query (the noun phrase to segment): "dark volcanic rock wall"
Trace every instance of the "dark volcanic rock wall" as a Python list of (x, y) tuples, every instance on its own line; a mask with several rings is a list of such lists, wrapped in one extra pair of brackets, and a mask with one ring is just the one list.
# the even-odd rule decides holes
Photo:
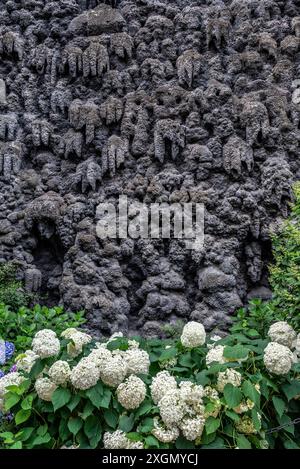
[[(266, 263), (270, 257), (269, 229), (286, 216), (293, 180), (299, 177), (300, 99), (299, 82), (300, 0), (167, 1), (145, 0), (136, 1), (126, 0), (101, 3), (96, 0), (0, 0), (0, 198), (1, 202), (0, 225), (1, 261), (17, 259), (28, 290), (46, 295), (48, 304), (61, 303), (71, 310), (86, 309), (90, 328), (103, 333), (130, 329), (149, 334), (158, 332), (159, 324), (178, 318), (199, 318), (207, 328), (228, 326), (231, 313), (250, 296), (269, 296)], [(102, 201), (117, 201), (119, 194), (126, 194), (130, 200), (149, 202), (202, 202), (206, 207), (205, 246), (202, 252), (188, 251), (180, 240), (99, 240), (96, 235), (95, 207)]]

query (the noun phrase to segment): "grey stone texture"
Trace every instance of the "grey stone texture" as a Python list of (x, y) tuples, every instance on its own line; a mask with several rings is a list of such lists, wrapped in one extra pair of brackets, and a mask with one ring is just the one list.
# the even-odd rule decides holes
[[(0, 0), (0, 262), (16, 260), (27, 290), (39, 294), (43, 303), (64, 305), (67, 310), (86, 309), (89, 328), (99, 335), (121, 330), (149, 335), (159, 334), (161, 324), (193, 318), (202, 321), (207, 329), (227, 329), (233, 312), (253, 296), (269, 297), (267, 265), (270, 260), (270, 228), (276, 226), (288, 213), (292, 182), (299, 178), (300, 102), (298, 90), (300, 83), (300, 0), (173, 0), (116, 0), (103, 3), (96, 0)], [(183, 241), (174, 239), (100, 240), (96, 235), (96, 208), (100, 202), (116, 202), (123, 193), (133, 202), (205, 203), (205, 245), (201, 253), (187, 250)]]

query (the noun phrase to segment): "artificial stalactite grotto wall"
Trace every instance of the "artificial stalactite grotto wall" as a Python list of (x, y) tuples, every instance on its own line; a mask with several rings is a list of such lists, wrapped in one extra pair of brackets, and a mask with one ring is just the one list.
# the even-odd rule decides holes
[[(198, 319), (208, 328), (227, 329), (232, 313), (251, 297), (269, 297), (267, 265), (270, 259), (270, 232), (287, 213), (293, 181), (299, 177), (300, 102), (297, 89), (300, 85), (300, 0), (250, 0), (173, 0), (127, 0), (100, 2), (96, 0), (0, 0), (0, 23), (0, 261), (16, 260), (28, 291), (36, 292), (44, 303), (64, 305), (69, 310), (85, 309), (89, 327), (96, 332), (107, 334), (119, 330), (159, 335), (161, 324), (179, 319)], [(96, 206), (103, 201), (116, 203), (120, 194), (127, 195), (129, 201), (182, 203), (192, 202), (205, 204), (205, 246), (199, 253), (187, 250), (183, 241), (174, 239), (100, 240), (96, 234)]]

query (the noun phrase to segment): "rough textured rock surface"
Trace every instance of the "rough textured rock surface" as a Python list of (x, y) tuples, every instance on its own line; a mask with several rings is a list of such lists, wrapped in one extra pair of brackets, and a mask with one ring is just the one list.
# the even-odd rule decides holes
[[(233, 311), (254, 295), (269, 296), (266, 263), (270, 257), (269, 231), (288, 213), (292, 181), (299, 178), (300, 96), (300, 0), (173, 0), (116, 0), (103, 3), (96, 0), (0, 0), (0, 262), (17, 259), (27, 290), (39, 293), (48, 304), (60, 303), (70, 310), (86, 309), (90, 329), (105, 334), (122, 329), (147, 334), (158, 333), (160, 324), (180, 318), (201, 320), (207, 328), (227, 329)], [(205, 204), (205, 246), (202, 252), (188, 251), (180, 240), (99, 240), (96, 235), (96, 207), (102, 201), (117, 201), (120, 194), (126, 194), (130, 200), (144, 202), (201, 202)]]

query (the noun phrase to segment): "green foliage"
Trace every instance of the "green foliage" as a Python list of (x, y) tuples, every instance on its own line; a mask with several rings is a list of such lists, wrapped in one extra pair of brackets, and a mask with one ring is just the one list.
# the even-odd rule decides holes
[(275, 262), (270, 268), (270, 283), (273, 290), (275, 315), (287, 321), (297, 328), (300, 324), (300, 182), (294, 187), (295, 201), (292, 206), (290, 217), (284, 223), (279, 234), (272, 236), (273, 251)]
[(250, 301), (248, 307), (238, 310), (234, 323), (233, 332), (246, 332), (249, 337), (254, 336), (258, 333), (264, 336), (273, 322), (282, 320), (286, 321), (298, 330), (300, 327), (300, 182), (294, 186), (295, 200), (291, 207), (291, 213), (287, 220), (284, 221), (278, 233), (272, 235), (272, 241), (274, 262), (270, 267), (270, 284), (272, 288), (273, 296), (271, 300), (266, 302), (256, 299)]
[(85, 321), (83, 312), (73, 313), (68, 313), (64, 311), (62, 307), (58, 307), (48, 308), (44, 306), (37, 305), (32, 308), (22, 307), (15, 311), (8, 306), (0, 305), (0, 336), (14, 343), (17, 354), (24, 351), (30, 347), (32, 339), (36, 332), (42, 329), (50, 329), (54, 330), (59, 334), (68, 327), (77, 327), (83, 324)]
[[(0, 430), (0, 446), (11, 449), (56, 448), (73, 445), (85, 449), (103, 448), (103, 437), (106, 432), (123, 431), (130, 442), (142, 442), (144, 448), (163, 448), (178, 449), (182, 448), (221, 449), (239, 448), (243, 449), (286, 448), (300, 448), (300, 427), (291, 423), (300, 414), (300, 390), (299, 365), (295, 364), (287, 375), (277, 376), (270, 374), (266, 369), (263, 362), (263, 353), (268, 341), (258, 333), (249, 335), (247, 330), (245, 334), (239, 332), (233, 333), (218, 341), (217, 345), (222, 345), (225, 362), (206, 365), (206, 356), (211, 346), (215, 345), (208, 337), (206, 345), (188, 350), (177, 340), (145, 340), (138, 337), (139, 347), (147, 351), (151, 359), (149, 374), (140, 376), (148, 388), (145, 399), (137, 409), (125, 410), (118, 401), (116, 389), (108, 386), (100, 379), (96, 385), (86, 390), (77, 391), (69, 384), (57, 388), (52, 395), (51, 402), (41, 400), (36, 393), (34, 384), (38, 376), (48, 377), (48, 370), (55, 360), (66, 359), (73, 368), (83, 357), (87, 357), (92, 348), (97, 344), (93, 341), (84, 347), (82, 351), (76, 358), (68, 356), (67, 349), (68, 341), (61, 339), (61, 353), (57, 356), (37, 361), (30, 373), (25, 375), (26, 380), (18, 386), (8, 386), (5, 398), (6, 410), (13, 413), (15, 419)], [(176, 379), (178, 383), (184, 380), (203, 385), (206, 390), (212, 389), (218, 393), (218, 397), (210, 397), (209, 393), (205, 393), (203, 400), (205, 424), (202, 436), (194, 441), (188, 441), (182, 434), (172, 443), (162, 443), (153, 432), (155, 419), (160, 418), (159, 406), (155, 405), (151, 397), (150, 385), (154, 376), (161, 370), (161, 359), (166, 357), (175, 360), (177, 364), (168, 370)], [(222, 389), (218, 386), (219, 373), (231, 369), (241, 374), (241, 381), (239, 385), (228, 382)], [(124, 338), (107, 343), (113, 353), (124, 353), (124, 346), (128, 346), (128, 340)], [(269, 434), (268, 430), (287, 423), (291, 424), (280, 431)]]
[(16, 310), (22, 306), (27, 305), (31, 297), (23, 291), (22, 286), (22, 282), (16, 280), (17, 265), (13, 262), (7, 262), (9, 263), (0, 264), (0, 304), (4, 304)]

